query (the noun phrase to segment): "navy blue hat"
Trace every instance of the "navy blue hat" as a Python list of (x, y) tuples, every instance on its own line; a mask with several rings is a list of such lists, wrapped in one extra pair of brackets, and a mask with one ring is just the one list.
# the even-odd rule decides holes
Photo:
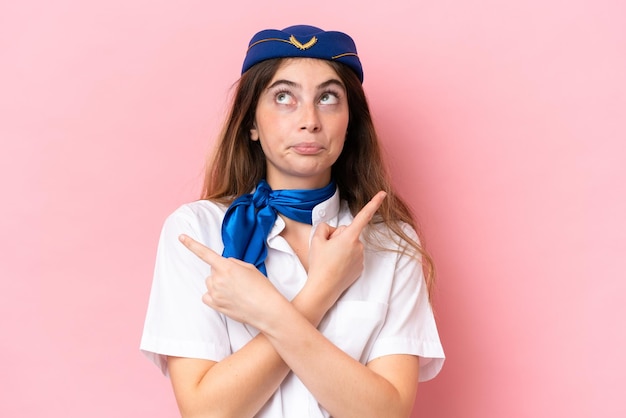
[(363, 72), (354, 41), (351, 37), (344, 33), (336, 31), (325, 31), (316, 27), (305, 25), (297, 25), (280, 30), (270, 29), (261, 31), (255, 34), (249, 44), (248, 50), (242, 68), (242, 74), (254, 65), (262, 61), (274, 58), (297, 57), (315, 58), (340, 62), (348, 66), (355, 72), (359, 79), (363, 83)]

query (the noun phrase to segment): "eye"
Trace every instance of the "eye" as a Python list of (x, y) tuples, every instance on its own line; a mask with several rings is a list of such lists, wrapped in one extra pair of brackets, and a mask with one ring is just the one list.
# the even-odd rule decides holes
[(292, 96), (289, 92), (283, 91), (281, 91), (275, 94), (275, 101), (279, 104), (292, 104), (294, 101)]
[(334, 92), (328, 91), (330, 92), (324, 92), (320, 97), (320, 104), (329, 105), (333, 104), (337, 104), (339, 100), (338, 95)]

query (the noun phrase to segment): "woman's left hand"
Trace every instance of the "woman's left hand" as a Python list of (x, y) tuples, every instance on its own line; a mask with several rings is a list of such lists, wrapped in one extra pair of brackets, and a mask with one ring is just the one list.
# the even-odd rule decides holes
[(207, 305), (237, 321), (249, 324), (260, 330), (267, 314), (271, 313), (273, 308), (276, 304), (286, 300), (274, 287), (268, 279), (251, 264), (234, 258), (226, 258), (188, 236), (183, 234), (179, 238), (182, 243), (197, 256), (211, 266), (211, 275), (206, 278), (207, 291), (203, 296), (203, 302)]

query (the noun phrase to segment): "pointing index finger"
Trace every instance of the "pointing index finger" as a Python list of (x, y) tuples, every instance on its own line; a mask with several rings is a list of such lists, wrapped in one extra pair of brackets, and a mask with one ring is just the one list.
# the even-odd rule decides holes
[(367, 226), (380, 206), (387, 195), (387, 193), (383, 191), (379, 191), (359, 212), (354, 218), (351, 224), (346, 228), (353, 230), (357, 233), (360, 234), (363, 229)]
[(181, 234), (178, 239), (192, 252), (201, 259), (211, 266), (215, 266), (222, 260), (222, 256), (217, 253), (211, 249), (202, 244), (185, 234)]

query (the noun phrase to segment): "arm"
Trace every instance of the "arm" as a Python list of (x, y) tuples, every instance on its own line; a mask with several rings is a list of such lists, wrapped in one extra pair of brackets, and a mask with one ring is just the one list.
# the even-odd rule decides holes
[(398, 355), (380, 357), (370, 362), (366, 367), (350, 357), (331, 343), (315, 328), (327, 310), (322, 299), (305, 288), (290, 304), (284, 299), (277, 304), (273, 321), (277, 321), (277, 326), (269, 325), (242, 349), (218, 363), (205, 360), (170, 357), (168, 362), (175, 395), (183, 417), (207, 416), (253, 416), (269, 399), (291, 368), (307, 386), (322, 405), (336, 417), (349, 416), (361, 417), (374, 416), (409, 416), (414, 399), (418, 378), (418, 357)]
[[(418, 357), (397, 355), (378, 358), (364, 366), (350, 357), (327, 340), (314, 326), (322, 316), (310, 297), (308, 305), (305, 295), (301, 293), (291, 304), (283, 299), (284, 306), (275, 310), (277, 326), (269, 326), (242, 349), (218, 363), (197, 359), (169, 358), (170, 373), (175, 394), (183, 417), (206, 416), (253, 416), (271, 396), (291, 368), (307, 386), (322, 405), (336, 417), (349, 416), (360, 417), (375, 416), (408, 416), (412, 407), (418, 379)], [(298, 308), (310, 312), (308, 318), (299, 312)]]

